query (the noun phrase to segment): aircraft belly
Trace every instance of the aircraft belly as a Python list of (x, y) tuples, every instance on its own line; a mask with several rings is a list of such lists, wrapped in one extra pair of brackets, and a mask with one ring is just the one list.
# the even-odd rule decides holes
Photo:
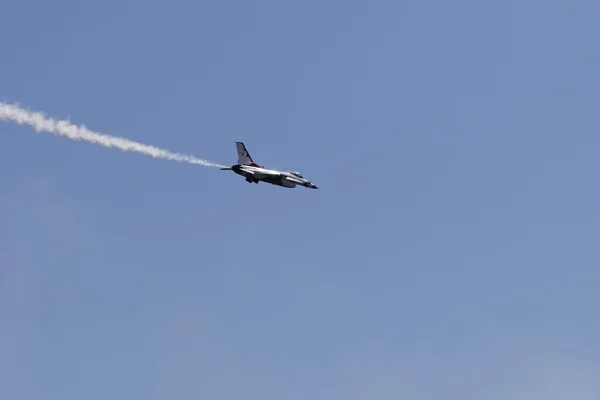
[(296, 183), (288, 181), (287, 179), (283, 178), (281, 180), (282, 184), (281, 186), (285, 187), (292, 188), (296, 187)]
[(271, 184), (284, 187), (291, 188), (295, 187), (296, 185), (279, 176), (275, 176), (269, 175), (270, 176), (265, 176), (260, 178), (260, 180)]

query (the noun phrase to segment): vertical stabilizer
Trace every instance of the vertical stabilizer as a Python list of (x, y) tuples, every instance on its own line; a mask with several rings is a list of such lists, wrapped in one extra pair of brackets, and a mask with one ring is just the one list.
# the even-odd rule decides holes
[(249, 154), (243, 142), (236, 141), (236, 145), (238, 157), (238, 164), (243, 165), (249, 165), (257, 167), (263, 167), (260, 165), (256, 164)]

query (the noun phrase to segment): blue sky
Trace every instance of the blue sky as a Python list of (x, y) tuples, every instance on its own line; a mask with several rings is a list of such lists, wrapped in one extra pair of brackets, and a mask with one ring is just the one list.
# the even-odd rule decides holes
[(2, 123), (0, 133), (0, 397), (14, 400), (135, 398), (306, 399), (596, 399), (600, 397), (600, 323), (598, 317), (600, 272), (598, 167), (600, 78), (599, 28), (600, 4), (594, 1), (302, 1), (163, 2), (132, 0), (92, 2), (28, 0), (3, 4), (0, 22), (3, 47), (0, 69), (0, 98), (107, 133), (226, 164), (236, 163), (235, 140), (243, 140), (257, 163), (300, 171), (322, 189), (285, 189), (264, 184), (249, 185), (233, 173), (152, 158), (34, 132), (31, 128)]

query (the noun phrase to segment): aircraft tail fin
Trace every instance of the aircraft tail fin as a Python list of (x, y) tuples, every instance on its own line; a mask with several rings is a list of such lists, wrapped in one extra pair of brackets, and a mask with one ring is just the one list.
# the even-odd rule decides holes
[(236, 141), (236, 145), (238, 157), (238, 164), (243, 165), (249, 165), (257, 167), (263, 167), (262, 165), (256, 164), (249, 154), (243, 142)]

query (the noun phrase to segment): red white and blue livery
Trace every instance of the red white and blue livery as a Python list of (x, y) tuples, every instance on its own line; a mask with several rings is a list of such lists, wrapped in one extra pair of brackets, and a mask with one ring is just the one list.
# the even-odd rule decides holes
[(268, 169), (261, 165), (255, 163), (249, 154), (243, 142), (236, 141), (236, 145), (238, 157), (238, 164), (225, 168), (221, 168), (221, 170), (231, 170), (237, 174), (243, 176), (248, 183), (254, 183), (258, 184), (260, 181), (288, 188), (294, 188), (298, 185), (313, 189), (318, 189), (318, 187), (305, 178), (298, 172), (287, 172)]

